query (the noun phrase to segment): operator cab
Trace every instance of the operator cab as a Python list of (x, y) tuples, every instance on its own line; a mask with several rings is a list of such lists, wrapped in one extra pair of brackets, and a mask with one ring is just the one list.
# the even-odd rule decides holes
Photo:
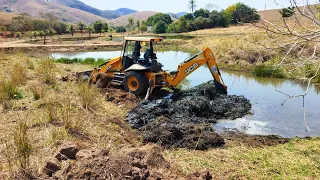
[[(158, 63), (156, 54), (154, 50), (153, 46), (155, 42), (160, 42), (164, 39), (161, 38), (143, 37), (124, 37), (125, 41), (123, 57), (123, 66), (125, 70), (132, 68), (133, 65), (135, 65), (135, 68), (140, 68), (141, 70), (145, 70), (153, 72), (157, 72), (161, 71), (162, 64)], [(140, 65), (138, 67), (136, 64)]]

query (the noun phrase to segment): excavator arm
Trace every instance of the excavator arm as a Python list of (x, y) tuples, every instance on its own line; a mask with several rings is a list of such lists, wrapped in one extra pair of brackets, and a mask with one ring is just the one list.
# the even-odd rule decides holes
[[(195, 71), (202, 66), (206, 64), (210, 71), (215, 81), (215, 85), (217, 89), (225, 93), (227, 92), (227, 87), (223, 82), (219, 69), (217, 65), (215, 56), (209, 47), (202, 49), (204, 50), (186, 60), (183, 63), (179, 64), (178, 68), (174, 75), (168, 73), (166, 77), (166, 81), (169, 86), (173, 87), (177, 86), (180, 82)], [(202, 54), (202, 58), (196, 58), (201, 54)]]

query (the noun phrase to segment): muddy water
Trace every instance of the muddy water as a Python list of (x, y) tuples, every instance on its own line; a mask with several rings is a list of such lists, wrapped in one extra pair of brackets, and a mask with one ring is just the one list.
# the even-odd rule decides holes
[[(281, 105), (286, 98), (286, 96), (274, 90), (277, 89), (291, 95), (299, 94), (305, 92), (305, 87), (302, 85), (289, 80), (266, 78), (258, 78), (245, 73), (227, 72), (222, 72), (223, 79), (228, 88), (228, 93), (234, 95), (243, 95), (251, 101), (252, 105), (252, 114), (236, 120), (220, 120), (219, 123), (213, 126), (219, 131), (222, 131), (226, 129), (237, 129), (248, 134), (260, 134), (258, 135), (275, 134), (285, 137), (293, 137), (297, 136), (301, 137), (310, 136), (320, 136), (320, 92), (319, 88), (311, 87), (309, 94), (305, 99), (306, 113), (306, 121), (311, 130), (312, 131), (306, 131), (306, 127), (303, 118), (302, 98), (290, 99), (282, 106)], [(189, 57), (189, 53), (168, 51), (166, 52), (157, 53), (158, 59), (164, 66), (164, 70), (175, 70), (180, 62), (181, 62)], [(88, 57), (103, 58), (111, 58), (120, 55), (120, 51), (114, 51), (110, 52), (95, 52), (73, 53), (54, 53), (52, 57), (71, 57), (84, 58)], [(202, 67), (188, 77), (191, 86), (195, 86), (213, 79), (209, 71), (206, 67)]]

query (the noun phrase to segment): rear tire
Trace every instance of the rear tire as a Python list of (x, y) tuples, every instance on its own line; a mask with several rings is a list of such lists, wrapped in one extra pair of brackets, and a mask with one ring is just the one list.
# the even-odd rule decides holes
[(125, 77), (123, 82), (124, 88), (127, 92), (130, 92), (138, 96), (146, 94), (148, 86), (148, 81), (145, 75), (142, 73), (135, 71), (130, 71), (126, 73)]

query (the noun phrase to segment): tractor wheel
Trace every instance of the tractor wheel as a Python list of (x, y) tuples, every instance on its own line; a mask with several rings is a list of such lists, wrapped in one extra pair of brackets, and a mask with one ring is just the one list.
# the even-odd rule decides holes
[(128, 92), (130, 92), (138, 96), (146, 94), (146, 93), (148, 86), (148, 81), (145, 75), (141, 73), (134, 71), (130, 71), (126, 73), (123, 83), (124, 85), (124, 89)]

